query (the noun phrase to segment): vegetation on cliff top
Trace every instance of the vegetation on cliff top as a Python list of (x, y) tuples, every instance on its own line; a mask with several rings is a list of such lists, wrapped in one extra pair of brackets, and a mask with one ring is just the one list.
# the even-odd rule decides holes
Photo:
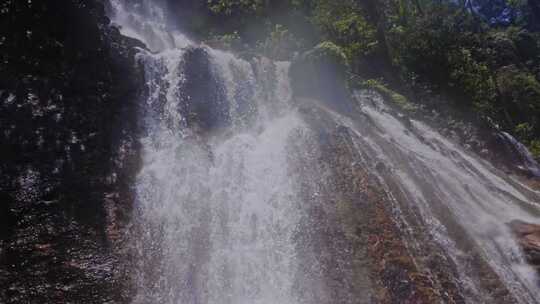
[(506, 1), (481, 0), (471, 1), (387, 0), (346, 0), (340, 1), (318, 0), (208, 0), (191, 9), (200, 12), (182, 20), (183, 26), (207, 41), (234, 49), (255, 51), (277, 59), (289, 59), (326, 41), (337, 45), (347, 57), (351, 74), (365, 80), (379, 79), (418, 102), (427, 96), (447, 96), (464, 113), (473, 112), (477, 118), (495, 128), (509, 132), (528, 145), (536, 157), (540, 157), (540, 9), (535, 1), (518, 0)]

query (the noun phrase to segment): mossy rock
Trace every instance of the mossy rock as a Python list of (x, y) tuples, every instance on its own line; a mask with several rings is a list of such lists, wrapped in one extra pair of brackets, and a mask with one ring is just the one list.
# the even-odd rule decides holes
[(343, 50), (338, 46), (331, 42), (323, 42), (312, 49), (296, 57), (293, 61), (290, 68), (290, 74), (292, 86), (295, 96), (300, 97), (306, 97), (319, 99), (337, 106), (343, 110), (347, 105), (350, 95), (346, 84), (347, 74), (349, 67), (347, 58)]
[(528, 148), (533, 156), (537, 161), (540, 161), (540, 140), (534, 140), (529, 143)]
[(302, 60), (314, 64), (331, 64), (340, 70), (344, 72), (348, 70), (349, 66), (349, 62), (347, 57), (343, 49), (335, 44), (329, 41), (325, 41), (317, 45), (316, 47), (302, 55)]
[(405, 96), (398, 93), (390, 89), (380, 82), (373, 79), (363, 81), (362, 86), (365, 88), (373, 90), (382, 95), (384, 99), (390, 102), (404, 111), (413, 113), (417, 111), (418, 107), (410, 102)]

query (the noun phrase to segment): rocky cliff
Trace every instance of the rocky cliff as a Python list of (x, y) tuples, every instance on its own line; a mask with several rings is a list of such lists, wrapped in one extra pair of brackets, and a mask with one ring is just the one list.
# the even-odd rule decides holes
[(141, 78), (135, 67), (135, 47), (143, 46), (138, 42), (122, 36), (105, 15), (105, 6), (99, 1), (66, 0), (54, 1), (8, 1), (0, 3), (0, 147), (0, 277), (0, 303), (58, 303), (62, 302), (101, 303), (120, 298), (117, 287), (122, 283), (116, 251), (124, 216), (129, 212), (130, 201), (127, 188), (137, 165), (136, 142), (133, 135), (137, 132), (135, 106)]

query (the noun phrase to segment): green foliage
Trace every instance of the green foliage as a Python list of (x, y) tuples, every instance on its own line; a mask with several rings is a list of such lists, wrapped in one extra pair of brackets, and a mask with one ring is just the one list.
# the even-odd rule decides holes
[(449, 86), (456, 87), (463, 92), (466, 96), (470, 98), (475, 107), (485, 114), (492, 114), (492, 110), (490, 104), (496, 99), (496, 87), (490, 71), (485, 63), (479, 62), (474, 59), (470, 50), (462, 48), (457, 50), (449, 52), (447, 59), (450, 77)]
[(351, 13), (342, 19), (335, 22), (334, 25), (337, 36), (337, 40), (340, 44), (344, 45), (345, 51), (350, 57), (366, 55), (372, 52), (376, 49), (378, 42), (375, 37), (376, 31), (374, 27), (366, 22), (364, 18), (356, 13)]
[(532, 125), (528, 123), (519, 123), (514, 129), (514, 133), (520, 137), (521, 138), (526, 139), (530, 139), (532, 135), (533, 129)]
[(420, 76), (422, 81), (428, 82), (437, 87), (444, 86), (450, 82), (451, 66), (449, 52), (460, 52), (464, 49), (469, 49), (477, 43), (476, 33), (480, 30), (471, 17), (455, 11), (446, 6), (431, 7), (424, 15), (409, 20), (405, 23), (398, 21), (389, 23), (386, 36), (391, 59), (396, 66), (406, 75), (412, 73)]
[(540, 140), (534, 134), (534, 127), (529, 123), (521, 123), (516, 126), (514, 132), (518, 138), (520, 138), (523, 143), (527, 146), (533, 156), (538, 160), (540, 160)]
[(528, 145), (528, 147), (533, 156), (538, 160), (540, 160), (540, 140), (532, 140)]
[(510, 132), (527, 144), (540, 137), (540, 85), (536, 76), (539, 70), (539, 40), (537, 34), (529, 32), (516, 25), (505, 28), (491, 28), (464, 10), (451, 5), (430, 4), (423, 7), (424, 13), (410, 10), (410, 5), (403, 8), (397, 5), (387, 26), (386, 35), (391, 60), (402, 75), (402, 79), (416, 90), (429, 87), (434, 91), (449, 94), (464, 111), (474, 110), (479, 116), (486, 118), (497, 126)]
[(324, 41), (318, 45), (306, 55), (307, 60), (314, 62), (322, 62), (320, 61), (330, 62), (345, 69), (349, 66), (347, 56), (341, 47), (337, 45), (330, 41)]
[(501, 95), (509, 102), (520, 106), (525, 111), (540, 111), (540, 85), (535, 76), (514, 66), (503, 67), (499, 72), (497, 80)]
[(351, 57), (366, 55), (373, 51), (377, 47), (376, 32), (375, 27), (367, 22), (361, 9), (352, 1), (316, 1), (313, 17), (314, 24), (318, 26), (325, 34), (326, 38), (342, 46), (347, 55)]
[[(492, 27), (466, 9), (463, 2), (424, 0), (241, 0), (206, 0), (208, 9), (218, 21), (219, 43), (227, 48), (250, 47), (257, 52), (281, 60), (291, 59), (295, 53), (304, 53), (301, 59), (316, 62), (327, 61), (341, 67), (341, 71), (353, 71), (362, 78), (380, 78), (393, 85), (408, 87), (412, 92), (422, 96), (433, 93), (449, 96), (464, 112), (472, 112), (516, 136), (535, 151), (540, 151), (540, 32), (534, 32), (540, 28), (540, 15), (530, 6), (531, 1), (511, 0), (513, 23), (507, 27)], [(362, 85), (376, 90), (405, 109), (412, 110), (406, 98), (390, 90), (379, 82), (367, 81)]]
[(269, 1), (261, 0), (208, 0), (208, 4), (211, 11), (217, 14), (231, 15), (240, 13), (245, 14), (258, 13), (262, 13)]
[[(511, 65), (502, 68), (497, 71), (497, 83), (501, 100), (504, 100), (504, 109), (506, 116), (506, 121), (511, 127), (517, 124), (514, 122), (525, 122), (532, 126), (532, 133), (538, 134), (540, 126), (540, 84), (534, 75), (515, 66)], [(526, 139), (522, 137), (521, 139)]]
[[(349, 0), (341, 1), (319, 0), (279, 0), (271, 3), (267, 0), (208, 0), (208, 6), (210, 11), (234, 23), (239, 23), (239, 27), (245, 27), (238, 20), (251, 19), (255, 16), (260, 19), (253, 22), (264, 22), (266, 30), (266, 36), (255, 44), (267, 54), (276, 54), (280, 58), (292, 56), (293, 52), (303, 48), (305, 49), (311, 47), (307, 41), (299, 41), (293, 32), (301, 30), (294, 27), (298, 24), (289, 20), (301, 16), (311, 23), (312, 29), (307, 31), (315, 31), (319, 32), (321, 40), (329, 40), (342, 47), (347, 56), (355, 59), (373, 52), (378, 46), (375, 25), (368, 22), (363, 11), (356, 1)], [(281, 21), (287, 18), (292, 25), (289, 26)], [(277, 12), (278, 7), (283, 9)], [(240, 28), (236, 31), (244, 30)]]

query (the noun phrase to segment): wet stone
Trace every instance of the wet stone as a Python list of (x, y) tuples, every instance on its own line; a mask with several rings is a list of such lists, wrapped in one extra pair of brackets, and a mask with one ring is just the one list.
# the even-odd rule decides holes
[(515, 235), (519, 244), (523, 250), (528, 261), (528, 262), (537, 267), (540, 267), (540, 224), (535, 224), (529, 223), (517, 220), (510, 222), (509, 224), (510, 228)]

